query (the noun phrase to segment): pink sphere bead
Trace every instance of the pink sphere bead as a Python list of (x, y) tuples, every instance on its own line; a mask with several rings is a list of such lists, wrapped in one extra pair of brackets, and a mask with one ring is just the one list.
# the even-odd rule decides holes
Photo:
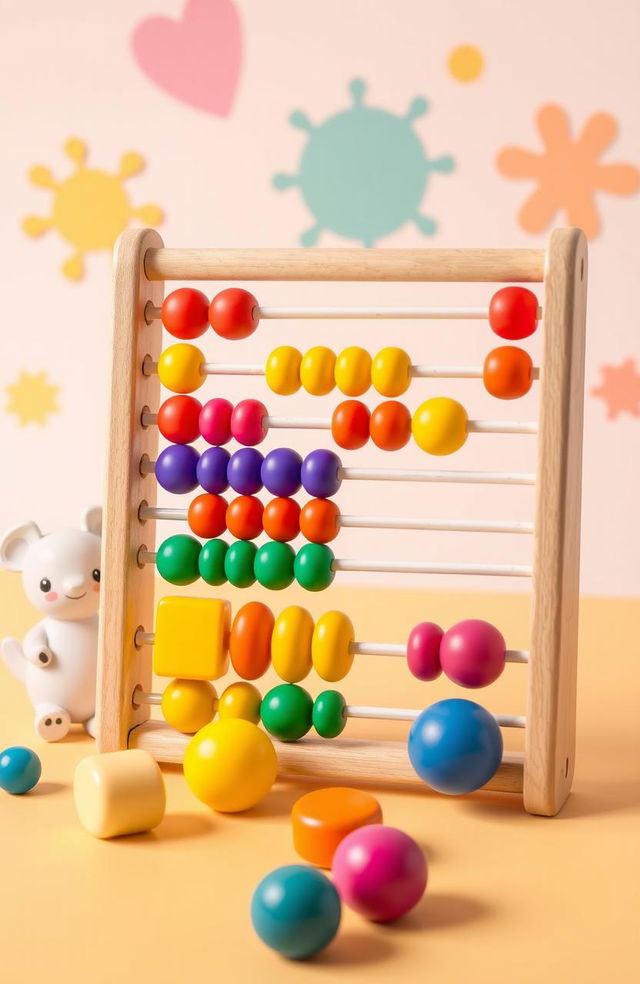
[(484, 687), (494, 682), (502, 673), (505, 662), (505, 641), (501, 633), (490, 623), (477, 619), (470, 619), (458, 623), (450, 628), (444, 635), (440, 648), (440, 658), (442, 669), (451, 680), (463, 687), (472, 688)]
[(423, 896), (427, 883), (427, 860), (419, 845), (408, 835), (398, 829), (378, 824), (363, 826), (347, 835), (340, 843), (334, 855), (332, 869), (333, 880), (343, 902), (366, 918), (378, 922), (386, 922), (399, 918), (415, 906)]
[(444, 634), (442, 629), (434, 623), (428, 622), (422, 622), (415, 626), (410, 633), (407, 644), (407, 661), (410, 672), (417, 678), (423, 681), (433, 681), (441, 674), (440, 653), (440, 645)]
[(228, 400), (220, 398), (210, 399), (202, 408), (199, 417), (199, 428), (202, 436), (210, 445), (221, 446), (231, 440), (231, 418), (233, 406)]
[(241, 444), (247, 446), (254, 446), (260, 443), (266, 435), (267, 429), (264, 425), (263, 420), (268, 414), (267, 408), (259, 401), (251, 399), (246, 399), (237, 404), (231, 415), (231, 432), (234, 438)]

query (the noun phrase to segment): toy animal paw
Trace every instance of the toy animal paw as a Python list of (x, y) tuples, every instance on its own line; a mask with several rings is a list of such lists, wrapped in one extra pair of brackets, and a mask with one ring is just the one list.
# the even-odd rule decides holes
[(51, 742), (55, 742), (60, 740), (68, 734), (71, 724), (71, 718), (67, 711), (61, 708), (52, 705), (51, 707), (36, 710), (35, 725), (35, 730), (38, 735), (46, 741)]

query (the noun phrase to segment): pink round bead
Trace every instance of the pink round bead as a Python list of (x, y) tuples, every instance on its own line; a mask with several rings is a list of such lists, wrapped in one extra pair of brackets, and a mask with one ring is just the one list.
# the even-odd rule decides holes
[(484, 687), (494, 682), (502, 673), (505, 662), (505, 640), (497, 628), (485, 621), (477, 619), (470, 619), (455, 624), (444, 635), (440, 648), (440, 662), (445, 674), (454, 682), (463, 687), (472, 688)]
[(410, 633), (407, 644), (407, 661), (410, 672), (417, 678), (423, 681), (433, 681), (441, 674), (440, 655), (440, 645), (444, 634), (442, 629), (434, 623), (428, 622), (422, 622), (415, 626)]
[(343, 839), (335, 852), (332, 865), (332, 878), (343, 902), (366, 918), (378, 922), (386, 922), (399, 918), (415, 906), (423, 896), (427, 883), (427, 860), (419, 845), (408, 835), (395, 828), (375, 824), (358, 828)]
[(263, 420), (268, 414), (267, 408), (259, 401), (251, 399), (246, 399), (237, 404), (231, 415), (230, 427), (233, 437), (241, 444), (247, 446), (254, 446), (260, 443), (266, 435), (267, 429), (264, 425)]
[(233, 406), (228, 400), (221, 398), (210, 399), (202, 408), (199, 417), (199, 428), (202, 436), (210, 445), (221, 446), (231, 440), (231, 419)]

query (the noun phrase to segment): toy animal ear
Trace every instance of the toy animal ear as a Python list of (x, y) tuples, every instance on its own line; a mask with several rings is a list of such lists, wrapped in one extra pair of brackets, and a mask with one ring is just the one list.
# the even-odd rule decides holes
[(102, 507), (98, 506), (94, 506), (92, 507), (88, 507), (84, 512), (82, 518), (82, 527), (87, 531), (97, 536), (101, 536), (102, 528)]
[(28, 522), (11, 528), (0, 538), (0, 563), (9, 570), (17, 572), (22, 571), (27, 553), (30, 546), (42, 538), (42, 534), (38, 526), (33, 521)]

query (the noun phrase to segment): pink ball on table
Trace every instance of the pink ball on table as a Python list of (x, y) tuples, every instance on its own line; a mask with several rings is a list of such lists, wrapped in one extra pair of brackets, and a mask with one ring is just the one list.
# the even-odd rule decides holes
[(202, 437), (210, 444), (214, 446), (222, 446), (231, 440), (231, 428), (230, 424), (233, 406), (228, 400), (221, 398), (215, 398), (208, 401), (201, 409), (199, 419), (199, 427)]
[(434, 623), (428, 622), (422, 622), (415, 626), (410, 633), (407, 644), (407, 662), (410, 672), (417, 678), (423, 681), (433, 681), (441, 674), (440, 655), (440, 645), (444, 634), (442, 629)]
[(231, 415), (231, 432), (234, 438), (241, 444), (247, 446), (254, 446), (260, 443), (266, 435), (267, 429), (262, 421), (268, 414), (267, 408), (260, 401), (252, 399), (246, 399), (237, 404)]
[(386, 922), (399, 918), (415, 906), (423, 896), (427, 883), (427, 860), (419, 845), (408, 835), (398, 829), (378, 824), (358, 828), (344, 838), (335, 852), (332, 867), (332, 877), (343, 903), (372, 921)]
[(502, 673), (505, 662), (505, 640), (497, 628), (485, 621), (477, 619), (470, 619), (458, 623), (450, 628), (444, 635), (440, 648), (440, 659), (443, 671), (454, 682), (466, 688), (477, 688), (486, 686), (494, 682)]

